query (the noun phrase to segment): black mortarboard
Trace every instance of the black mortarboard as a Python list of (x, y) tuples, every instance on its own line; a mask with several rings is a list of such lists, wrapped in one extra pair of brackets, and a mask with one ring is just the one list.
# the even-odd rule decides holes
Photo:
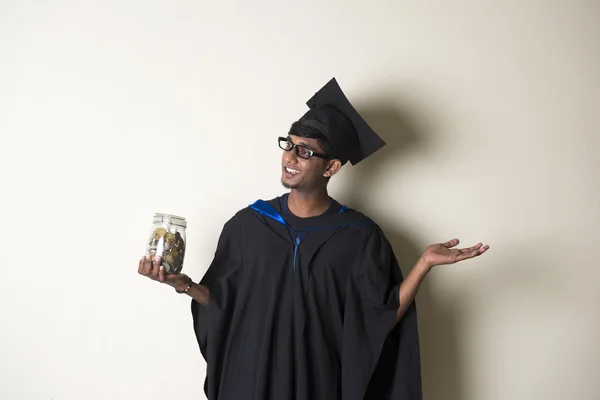
[(333, 78), (307, 102), (309, 109), (299, 120), (300, 123), (317, 129), (327, 138), (334, 148), (335, 154), (344, 163), (348, 160), (355, 165), (378, 150), (386, 144), (370, 127), (351, 104), (341, 89), (335, 78)]

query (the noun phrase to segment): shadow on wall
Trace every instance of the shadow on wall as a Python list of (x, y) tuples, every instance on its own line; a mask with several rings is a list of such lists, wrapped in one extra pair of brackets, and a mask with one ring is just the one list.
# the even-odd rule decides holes
[[(420, 130), (408, 112), (403, 112), (400, 108), (372, 107), (366, 109), (359, 107), (360, 112), (368, 123), (386, 142), (387, 146), (355, 167), (349, 168), (349, 178), (351, 183), (344, 194), (344, 201), (347, 205), (364, 213), (380, 224), (392, 246), (405, 276), (409, 273), (423, 250), (414, 236), (400, 227), (389, 225), (389, 219), (370, 204), (370, 194), (379, 186), (383, 187), (396, 184), (392, 181), (382, 181), (379, 176), (390, 176), (390, 174), (379, 174), (387, 168), (397, 166), (403, 155), (413, 151), (423, 151), (427, 146), (429, 131)], [(426, 279), (421, 287), (417, 297), (417, 306), (422, 368), (423, 398), (427, 400), (464, 400), (464, 395), (461, 356), (458, 339), (458, 327), (455, 318), (457, 310), (437, 299)], [(402, 213), (402, 206), (398, 204), (398, 213)], [(400, 203), (396, 198), (388, 201)]]

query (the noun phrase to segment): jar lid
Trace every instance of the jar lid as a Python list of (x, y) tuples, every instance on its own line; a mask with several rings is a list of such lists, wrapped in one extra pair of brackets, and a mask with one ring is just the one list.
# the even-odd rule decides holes
[(172, 225), (180, 226), (185, 228), (187, 225), (187, 223), (184, 217), (163, 213), (155, 213), (153, 220), (154, 223), (164, 223)]

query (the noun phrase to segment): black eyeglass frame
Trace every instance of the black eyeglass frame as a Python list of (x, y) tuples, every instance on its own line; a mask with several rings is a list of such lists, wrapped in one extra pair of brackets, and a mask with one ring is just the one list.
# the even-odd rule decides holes
[[(331, 160), (331, 157), (327, 155), (315, 152), (304, 145), (300, 144), (295, 144), (290, 141), (289, 138), (283, 137), (279, 137), (278, 140), (279, 146), (282, 150), (286, 151), (290, 151), (294, 149), (297, 156), (303, 159), (309, 159), (314, 156), (320, 158), (327, 160)], [(299, 148), (305, 149), (309, 153), (309, 157), (303, 157), (299, 152)], [(285, 148), (283, 147), (289, 145), (291, 148)], [(287, 145), (281, 145), (284, 141)]]

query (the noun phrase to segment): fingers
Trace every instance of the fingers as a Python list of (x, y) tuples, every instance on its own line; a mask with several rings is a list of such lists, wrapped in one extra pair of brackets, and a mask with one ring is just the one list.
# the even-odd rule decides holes
[(455, 246), (459, 244), (459, 239), (455, 238), (456, 239), (452, 239), (444, 243), (442, 243), (442, 247), (443, 246), (447, 248), (450, 248)]
[(165, 282), (165, 277), (164, 268), (162, 265), (162, 257), (156, 257), (153, 263), (149, 254), (141, 258), (139, 262), (138, 269), (138, 273), (142, 275), (146, 276), (154, 280), (157, 280), (161, 282)]
[(160, 282), (164, 282), (165, 281), (164, 272), (164, 268), (162, 264), (161, 264), (159, 268), (159, 280)]
[(151, 271), (151, 260), (149, 255), (146, 255), (144, 258), (142, 272), (143, 275), (148, 276), (150, 276), (149, 275)]
[(469, 248), (462, 249), (458, 250), (457, 259), (457, 261), (459, 261), (476, 257), (482, 254), (489, 249), (489, 245), (482, 246), (484, 245), (480, 243), (476, 245)]
[(156, 257), (152, 266), (151, 277), (153, 279), (158, 280), (159, 276), (159, 271), (162, 263), (161, 262), (161, 257), (157, 256), (159, 257)]
[(479, 248), (483, 245), (480, 243), (476, 245), (468, 248), (456, 249), (456, 250), (461, 256), (464, 255), (473, 255), (477, 253)]
[(138, 271), (139, 274), (142, 274), (143, 270), (145, 256), (142, 256), (139, 262)]
[[(490, 247), (487, 245), (483, 246), (482, 242), (468, 248), (456, 249), (454, 250), (458, 251), (463, 254), (465, 253), (469, 253), (482, 249), (482, 251), (486, 251)], [(441, 243), (441, 245), (447, 248), (450, 248), (455, 246), (459, 244), (460, 243), (459, 239), (455, 238), (444, 243)]]
[(153, 264), (150, 256), (149, 255), (145, 255), (140, 259), (138, 267), (138, 273), (140, 274), (154, 279), (158, 277), (158, 269), (153, 268)]
[(465, 252), (471, 252), (478, 249), (482, 246), (482, 243), (481, 243), (476, 244), (476, 245), (469, 248), (462, 249), (464, 253)]
[(466, 252), (475, 256), (481, 255), (482, 254), (489, 249), (489, 245), (485, 245), (485, 246), (481, 243), (478, 244), (468, 249), (465, 249), (465, 253)]

